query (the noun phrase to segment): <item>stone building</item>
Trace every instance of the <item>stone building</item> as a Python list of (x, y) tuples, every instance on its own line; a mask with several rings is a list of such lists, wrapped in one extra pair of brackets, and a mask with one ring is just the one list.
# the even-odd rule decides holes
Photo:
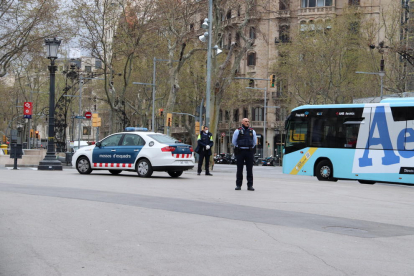
[[(255, 43), (253, 49), (249, 50), (241, 62), (239, 70), (239, 76), (251, 79), (249, 86), (258, 89), (250, 91), (256, 95), (254, 100), (249, 104), (230, 110), (224, 110), (220, 111), (219, 128), (215, 141), (216, 143), (216, 152), (229, 153), (233, 152), (231, 141), (234, 130), (240, 126), (240, 120), (245, 117), (249, 118), (252, 126), (258, 134), (258, 153), (265, 156), (279, 154), (284, 140), (282, 136), (285, 118), (290, 111), (285, 108), (283, 104), (289, 88), (286, 81), (278, 80), (274, 82), (254, 79), (268, 79), (273, 74), (272, 69), (278, 57), (278, 46), (291, 40), (291, 30), (297, 29), (302, 30), (306, 28), (315, 28), (315, 22), (322, 20), (328, 20), (342, 15), (345, 9), (350, 5), (354, 6), (362, 15), (379, 22), (382, 9), (386, 9), (394, 0), (258, 0), (253, 19), (259, 23), (247, 30), (246, 36), (255, 36)], [(222, 20), (229, 26), (224, 36), (219, 47), (226, 49), (230, 43), (237, 42), (238, 39), (232, 26), (236, 26), (242, 21), (238, 19), (244, 11), (228, 9)], [(376, 43), (384, 39), (384, 35), (381, 31), (377, 34)], [(264, 91), (266, 92), (266, 114), (264, 110)], [(263, 137), (265, 131), (267, 137)]]

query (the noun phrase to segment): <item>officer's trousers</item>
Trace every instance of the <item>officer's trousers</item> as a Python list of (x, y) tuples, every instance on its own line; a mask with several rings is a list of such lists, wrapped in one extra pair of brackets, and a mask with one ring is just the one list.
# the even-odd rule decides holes
[(205, 158), (205, 168), (206, 174), (209, 174), (209, 163), (210, 155), (208, 155), (206, 151), (201, 150), (199, 153), (198, 170), (198, 171), (196, 172), (201, 173), (202, 169), (203, 161)]
[(243, 168), (244, 164), (246, 164), (247, 176), (247, 186), (252, 188), (253, 184), (253, 170), (254, 156), (254, 152), (250, 150), (246, 149), (240, 149), (240, 152), (236, 155), (237, 161), (236, 187), (240, 187), (242, 186), (243, 178)]

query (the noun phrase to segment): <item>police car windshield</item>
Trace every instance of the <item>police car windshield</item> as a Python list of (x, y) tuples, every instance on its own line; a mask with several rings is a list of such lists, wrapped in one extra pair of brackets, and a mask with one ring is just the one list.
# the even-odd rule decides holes
[(155, 140), (160, 143), (164, 143), (166, 144), (173, 143), (177, 143), (180, 142), (172, 137), (162, 134), (150, 134), (149, 137)]

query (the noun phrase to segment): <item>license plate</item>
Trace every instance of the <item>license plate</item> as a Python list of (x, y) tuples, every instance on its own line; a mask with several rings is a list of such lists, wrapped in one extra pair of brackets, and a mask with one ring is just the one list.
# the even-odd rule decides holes
[(188, 161), (180, 161), (180, 164), (188, 164)]

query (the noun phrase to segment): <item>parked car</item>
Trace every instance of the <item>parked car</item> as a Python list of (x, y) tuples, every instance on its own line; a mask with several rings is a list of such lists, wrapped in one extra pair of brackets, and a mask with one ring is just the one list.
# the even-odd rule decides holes
[(72, 164), (77, 169), (80, 174), (89, 174), (94, 170), (108, 170), (112, 174), (118, 174), (124, 171), (136, 171), (140, 177), (150, 177), (154, 171), (165, 171), (172, 177), (178, 177), (182, 175), (183, 171), (194, 168), (195, 162), (192, 145), (184, 144), (173, 138), (163, 134), (151, 132), (142, 132), (134, 131), (132, 132), (124, 132), (111, 134), (99, 142), (94, 145), (83, 147), (77, 150), (72, 157)]

